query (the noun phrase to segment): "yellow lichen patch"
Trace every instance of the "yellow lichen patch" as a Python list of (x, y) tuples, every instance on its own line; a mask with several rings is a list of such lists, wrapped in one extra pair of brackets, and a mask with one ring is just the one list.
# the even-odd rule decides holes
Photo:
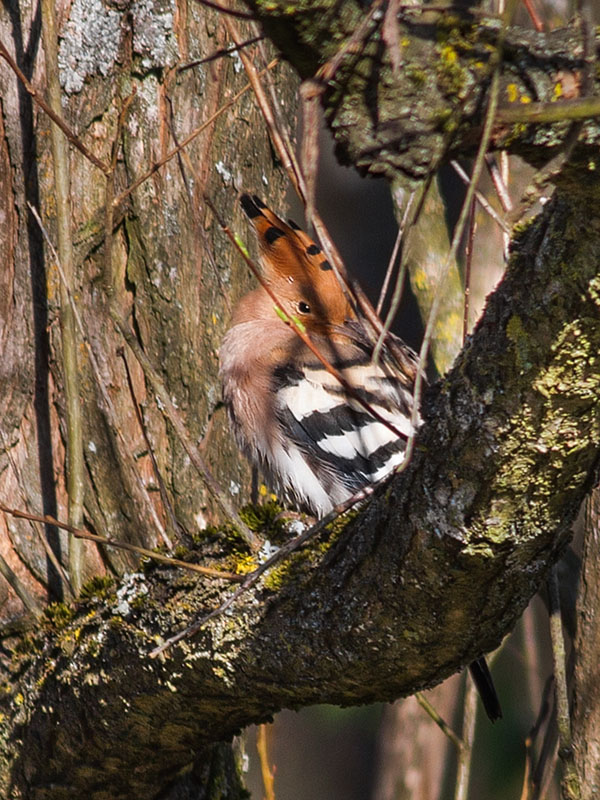
[(257, 566), (256, 561), (253, 556), (249, 555), (238, 556), (240, 557), (236, 561), (234, 569), (235, 573), (242, 575), (247, 574), (255, 570)]
[(258, 489), (258, 492), (261, 497), (269, 498), (268, 499), (273, 502), (278, 502), (277, 495), (269, 491), (265, 484), (261, 484)]
[(510, 103), (516, 102), (519, 97), (519, 91), (517, 85), (514, 83), (509, 83), (506, 88), (507, 98)]
[(428, 277), (426, 272), (422, 268), (418, 267), (412, 272), (411, 279), (413, 284), (416, 290), (421, 291), (428, 289)]
[(95, 576), (82, 585), (79, 596), (80, 601), (91, 600), (103, 600), (113, 591), (114, 585), (114, 579), (106, 575), (104, 576)]
[(445, 45), (441, 50), (441, 56), (443, 61), (447, 64), (454, 64), (458, 61), (458, 57), (455, 49), (449, 45)]
[(440, 58), (436, 68), (438, 83), (442, 90), (448, 94), (456, 97), (460, 97), (465, 87), (467, 79), (467, 71), (463, 69), (456, 49), (448, 43), (439, 48)]
[(58, 631), (64, 628), (71, 622), (75, 615), (75, 610), (64, 603), (59, 602), (55, 602), (48, 605), (44, 611), (44, 615), (47, 622), (51, 623)]
[(270, 591), (276, 592), (283, 588), (284, 585), (294, 579), (298, 579), (302, 572), (307, 572), (311, 569), (312, 563), (309, 551), (301, 551), (293, 554), (283, 563), (273, 568), (264, 578), (264, 587)]

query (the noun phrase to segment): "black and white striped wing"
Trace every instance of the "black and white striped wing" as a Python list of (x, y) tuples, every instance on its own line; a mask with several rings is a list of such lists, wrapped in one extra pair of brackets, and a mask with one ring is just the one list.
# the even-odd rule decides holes
[(300, 505), (319, 515), (346, 499), (359, 489), (383, 478), (402, 462), (407, 441), (411, 433), (412, 394), (402, 382), (369, 361), (365, 362), (364, 355), (354, 351), (356, 357), (336, 364), (358, 397), (377, 413), (372, 414), (353, 396), (316, 360), (297, 366), (285, 366), (275, 372), (276, 414), (282, 437), (277, 452), (275, 470), (279, 475), (285, 493), (292, 496)]

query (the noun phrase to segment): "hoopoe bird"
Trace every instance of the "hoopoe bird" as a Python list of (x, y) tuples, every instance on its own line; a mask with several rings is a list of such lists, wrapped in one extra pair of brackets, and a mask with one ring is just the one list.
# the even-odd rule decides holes
[[(372, 359), (374, 343), (320, 247), (293, 222), (286, 223), (269, 210), (258, 197), (245, 194), (239, 200), (257, 235), (264, 280), (276, 299), (279, 313), (270, 294), (262, 286), (241, 299), (220, 350), (220, 374), (225, 404), (236, 441), (251, 463), (258, 467), (282, 499), (320, 518), (363, 488), (384, 478), (403, 462), (408, 439), (416, 432), (413, 427), (414, 387), (418, 366), (417, 354), (395, 336), (393, 360), (385, 347), (377, 364)], [(488, 714), (493, 721), (502, 715), (485, 659), (480, 659), (470, 667)], [(298, 320), (318, 352), (333, 369), (333, 375), (284, 318)]]

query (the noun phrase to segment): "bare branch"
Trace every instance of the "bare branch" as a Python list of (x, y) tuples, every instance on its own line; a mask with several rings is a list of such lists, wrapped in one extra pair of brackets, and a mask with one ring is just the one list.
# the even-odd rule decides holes
[[(72, 218), (71, 197), (71, 177), (68, 142), (63, 135), (65, 128), (51, 123), (51, 136), (56, 198), (58, 251), (64, 277), (60, 284), (60, 320), (63, 374), (65, 384), (68, 512), (69, 524), (79, 528), (83, 519), (83, 509), (85, 486), (85, 466), (83, 452), (83, 426), (80, 399), (78, 356), (79, 343), (72, 305), (75, 281), (71, 225)], [(48, 85), (49, 105), (55, 115), (53, 119), (60, 117), (62, 111), (58, 61), (58, 34), (56, 24), (54, 0), (42, 0), (43, 37)], [(81, 542), (71, 540), (69, 551), (69, 573), (74, 592), (78, 592), (83, 580), (84, 550)]]
[(53, 110), (51, 106), (46, 103), (35, 88), (20, 69), (3, 43), (0, 41), (0, 56), (6, 61), (34, 101), (62, 131), (72, 145), (77, 149), (93, 164), (105, 174), (109, 174), (111, 168), (95, 156), (83, 143), (65, 122), (61, 115)]
[(240, 582), (244, 580), (243, 576), (223, 570), (203, 566), (167, 556), (158, 552), (126, 542), (122, 542), (95, 534), (82, 528), (77, 528), (67, 523), (62, 522), (48, 515), (38, 515), (11, 508), (0, 502), (0, 511), (17, 518), (25, 519), (55, 526), (67, 531), (76, 538), (91, 541), (101, 545), (127, 551), (146, 558), (174, 567), (199, 573), (207, 577), (222, 579), (229, 581)]

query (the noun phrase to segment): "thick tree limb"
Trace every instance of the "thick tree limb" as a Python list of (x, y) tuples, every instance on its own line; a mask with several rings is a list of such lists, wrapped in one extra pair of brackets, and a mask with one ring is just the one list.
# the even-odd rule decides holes
[[(326, 118), (336, 141), (339, 158), (365, 172), (411, 183), (428, 175), (447, 155), (475, 153), (480, 137), (491, 73), (491, 59), (498, 46), (501, 20), (458, 9), (428, 11), (404, 6), (398, 20), (402, 69), (393, 69), (396, 55), (389, 53), (383, 37), (383, 14), (374, 15), (363, 41), (346, 52), (333, 78), (325, 83), (322, 98)], [(491, 142), (494, 147), (506, 149), (539, 165), (550, 159), (563, 144), (572, 119), (588, 119), (581, 137), (581, 155), (596, 162), (600, 128), (598, 124), (598, 104), (594, 98), (582, 98), (585, 66), (583, 35), (575, 26), (542, 34), (513, 26), (507, 30), (502, 55), (503, 66), (500, 87), (500, 109)], [(284, 0), (247, 0), (246, 4), (257, 14), (266, 32), (304, 78), (311, 78), (336, 54), (367, 14), (362, 3), (319, 0), (291, 5)], [(524, 115), (531, 104), (535, 104), (530, 121), (549, 124), (528, 125)], [(589, 81), (597, 94), (600, 81), (597, 75)]]
[(203, 587), (196, 579), (159, 571), (125, 582), (114, 600), (83, 609), (78, 618), (52, 636), (39, 637), (43, 653), (34, 652), (16, 663), (11, 698), (4, 707), (2, 784), (13, 788), (38, 787), (29, 797), (150, 797), (193, 758), (192, 752), (280, 709), (320, 702), (351, 704), (390, 699), (436, 682), (496, 644), (512, 626), (568, 540), (571, 522), (595, 477), (600, 451), (600, 231), (597, 192), (593, 201), (571, 185), (562, 188), (536, 221), (519, 235), (509, 272), (492, 298), (471, 342), (429, 402), (427, 418), (412, 464), (351, 523), (337, 541), (314, 543), (288, 568), (271, 575), (230, 614), (212, 621), (195, 639), (173, 647), (162, 663), (147, 657), (159, 634), (164, 637), (196, 613), (211, 610), (230, 588)]

